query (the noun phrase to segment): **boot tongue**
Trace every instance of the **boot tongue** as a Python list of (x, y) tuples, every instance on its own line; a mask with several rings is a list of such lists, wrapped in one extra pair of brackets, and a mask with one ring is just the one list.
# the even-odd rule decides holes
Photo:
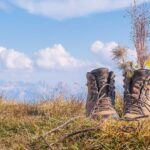
[[(98, 91), (102, 90), (101, 91), (101, 92), (99, 96), (101, 97), (103, 94), (103, 93), (107, 94), (105, 95), (108, 96), (108, 84), (107, 86), (108, 82), (109, 74), (109, 70), (106, 68), (98, 68), (100, 69), (96, 69), (92, 71), (91, 70), (91, 75), (92, 73), (94, 77), (95, 76), (96, 83), (98, 88)], [(102, 87), (105, 86), (104, 88)]]

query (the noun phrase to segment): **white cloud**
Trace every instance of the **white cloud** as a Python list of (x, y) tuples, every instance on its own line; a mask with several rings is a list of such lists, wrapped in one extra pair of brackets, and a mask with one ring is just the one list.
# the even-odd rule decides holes
[(93, 43), (91, 47), (91, 50), (95, 53), (99, 53), (101, 49), (105, 48), (104, 47), (104, 43), (100, 41), (97, 41)]
[(32, 69), (32, 62), (30, 58), (29, 58), (24, 54), (13, 49), (9, 49), (2, 47), (0, 47), (0, 59), (2, 66), (2, 67), (6, 67), (8, 69)]
[(114, 42), (104, 43), (100, 41), (96, 41), (92, 44), (91, 48), (91, 51), (98, 56), (100, 63), (103, 63), (101, 64), (112, 66), (114, 63), (112, 59), (113, 58), (112, 55), (112, 50), (118, 46), (118, 43)]
[(52, 48), (48, 48), (40, 50), (37, 54), (37, 58), (36, 63), (38, 66), (46, 69), (60, 69), (73, 68), (77, 68), (82, 66), (86, 64), (82, 61), (75, 58), (69, 54), (61, 44), (55, 44)]
[(32, 54), (33, 58), (33, 60), (32, 60), (26, 55), (25, 54), (20, 52), (13, 49), (9, 49), (2, 47), (0, 47), (0, 67), (1, 69), (16, 70), (30, 70), (37, 69), (37, 67), (41, 69), (56, 70), (66, 70), (70, 69), (87, 68), (93, 67), (98, 65), (98, 63), (96, 62), (91, 62), (87, 60), (81, 60), (74, 57), (60, 44), (56, 44), (52, 47), (42, 49), (38, 51), (34, 54)]
[[(8, 0), (11, 2), (19, 7), (20, 7), (26, 10), (30, 13), (35, 14), (46, 16), (51, 18), (60, 19), (76, 17), (85, 16), (94, 13), (110, 11), (117, 9), (119, 9), (130, 6), (132, 2), (131, 0)], [(139, 0), (137, 1), (139, 4), (143, 2), (143, 0)], [(150, 0), (144, 0), (146, 1), (150, 1)]]
[[(98, 55), (99, 61), (101, 64), (109, 66), (110, 68), (114, 68), (116, 66), (115, 61), (112, 60), (113, 56), (112, 55), (113, 48), (114, 50), (119, 44), (115, 42), (104, 43), (98, 40), (94, 42), (91, 46), (91, 50), (97, 57)], [(127, 52), (127, 60), (135, 61), (137, 57), (136, 56), (136, 51), (134, 50), (128, 49)]]
[[(2, 69), (18, 70), (19, 69), (24, 70), (28, 69), (29, 70), (36, 69), (37, 67), (41, 69), (56, 70), (64, 70), (82, 68), (82, 69), (91, 70), (95, 68), (102, 67), (106, 67), (112, 69), (116, 68), (116, 64), (115, 63), (112, 59), (112, 50), (119, 45), (115, 42), (104, 43), (100, 41), (95, 41), (91, 46), (91, 50), (95, 55), (98, 59), (93, 58), (93, 60), (82, 60), (78, 59), (73, 56), (60, 44), (55, 44), (54, 46), (39, 50), (34, 56), (34, 54), (32, 55), (34, 59), (32, 60), (26, 55), (25, 54), (20, 52), (13, 49), (9, 49), (2, 47), (0, 47), (0, 64)], [(135, 60), (136, 51), (130, 50), (129, 48), (128, 53), (128, 59), (131, 60)]]

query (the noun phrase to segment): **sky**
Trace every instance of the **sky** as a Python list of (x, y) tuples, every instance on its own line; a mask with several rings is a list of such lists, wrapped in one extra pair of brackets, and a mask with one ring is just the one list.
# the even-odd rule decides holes
[[(116, 68), (115, 62), (113, 62), (111, 52), (116, 46), (121, 45), (129, 49), (129, 58), (134, 59), (136, 54), (133, 45), (130, 35), (131, 29), (131, 25), (127, 11), (133, 2), (130, 0), (65, 0), (0, 0), (0, 17), (1, 21), (0, 26), (0, 72), (1, 70), (0, 80), (7, 81), (21, 81), (30, 82), (45, 81), (54, 84), (58, 83), (60, 81), (70, 84), (74, 84), (85, 85), (86, 81), (86, 72), (90, 71), (93, 69), (101, 67), (107, 67), (111, 70), (113, 70), (117, 73), (121, 73)], [(141, 4), (144, 0), (137, 0), (137, 4)], [(149, 3), (149, 0), (144, 1)]]

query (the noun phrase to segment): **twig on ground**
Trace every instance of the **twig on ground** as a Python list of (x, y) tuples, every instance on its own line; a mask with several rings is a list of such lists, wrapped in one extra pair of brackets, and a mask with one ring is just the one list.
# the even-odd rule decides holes
[(47, 132), (43, 135), (37, 138), (37, 140), (38, 140), (42, 139), (51, 150), (52, 150), (52, 148), (51, 144), (49, 144), (45, 138), (52, 133), (55, 132), (60, 129), (66, 126), (70, 123), (76, 120), (77, 119), (85, 117), (83, 116), (78, 116), (73, 118), (72, 118), (68, 120), (68, 121), (61, 125), (55, 128), (54, 128), (51, 130)]
[(60, 129), (66, 126), (70, 123), (77, 119), (84, 117), (85, 116), (78, 116), (73, 118), (72, 118), (68, 120), (68, 121), (61, 125), (55, 128), (54, 128), (51, 130), (45, 133), (42, 137), (44, 138), (54, 132), (55, 132)]
[(89, 132), (97, 130), (100, 128), (100, 125), (97, 126), (92, 128), (88, 128), (86, 129), (80, 130), (67, 134), (63, 136), (55, 142), (50, 144), (49, 146), (52, 147), (52, 146), (64, 141), (65, 139), (69, 138), (78, 134)]
[(50, 150), (54, 150), (53, 149), (52, 147), (44, 137), (41, 137), (42, 139), (46, 144), (49, 148)]

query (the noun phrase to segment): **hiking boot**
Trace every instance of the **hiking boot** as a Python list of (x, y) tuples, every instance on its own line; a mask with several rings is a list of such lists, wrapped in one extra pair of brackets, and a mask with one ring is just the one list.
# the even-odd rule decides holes
[(109, 72), (107, 68), (100, 68), (87, 73), (87, 78), (88, 82), (87, 87), (88, 85), (88, 96), (86, 105), (87, 115), (93, 118), (101, 118), (101, 117), (105, 119), (110, 117), (114, 118), (118, 118), (118, 116), (114, 108), (115, 95), (115, 91), (114, 80), (115, 76), (113, 72)]
[(136, 119), (148, 117), (150, 116), (150, 71), (145, 69), (142, 69), (134, 71), (134, 74), (130, 81), (129, 85), (128, 94), (125, 95), (125, 114), (124, 118), (127, 119)]

